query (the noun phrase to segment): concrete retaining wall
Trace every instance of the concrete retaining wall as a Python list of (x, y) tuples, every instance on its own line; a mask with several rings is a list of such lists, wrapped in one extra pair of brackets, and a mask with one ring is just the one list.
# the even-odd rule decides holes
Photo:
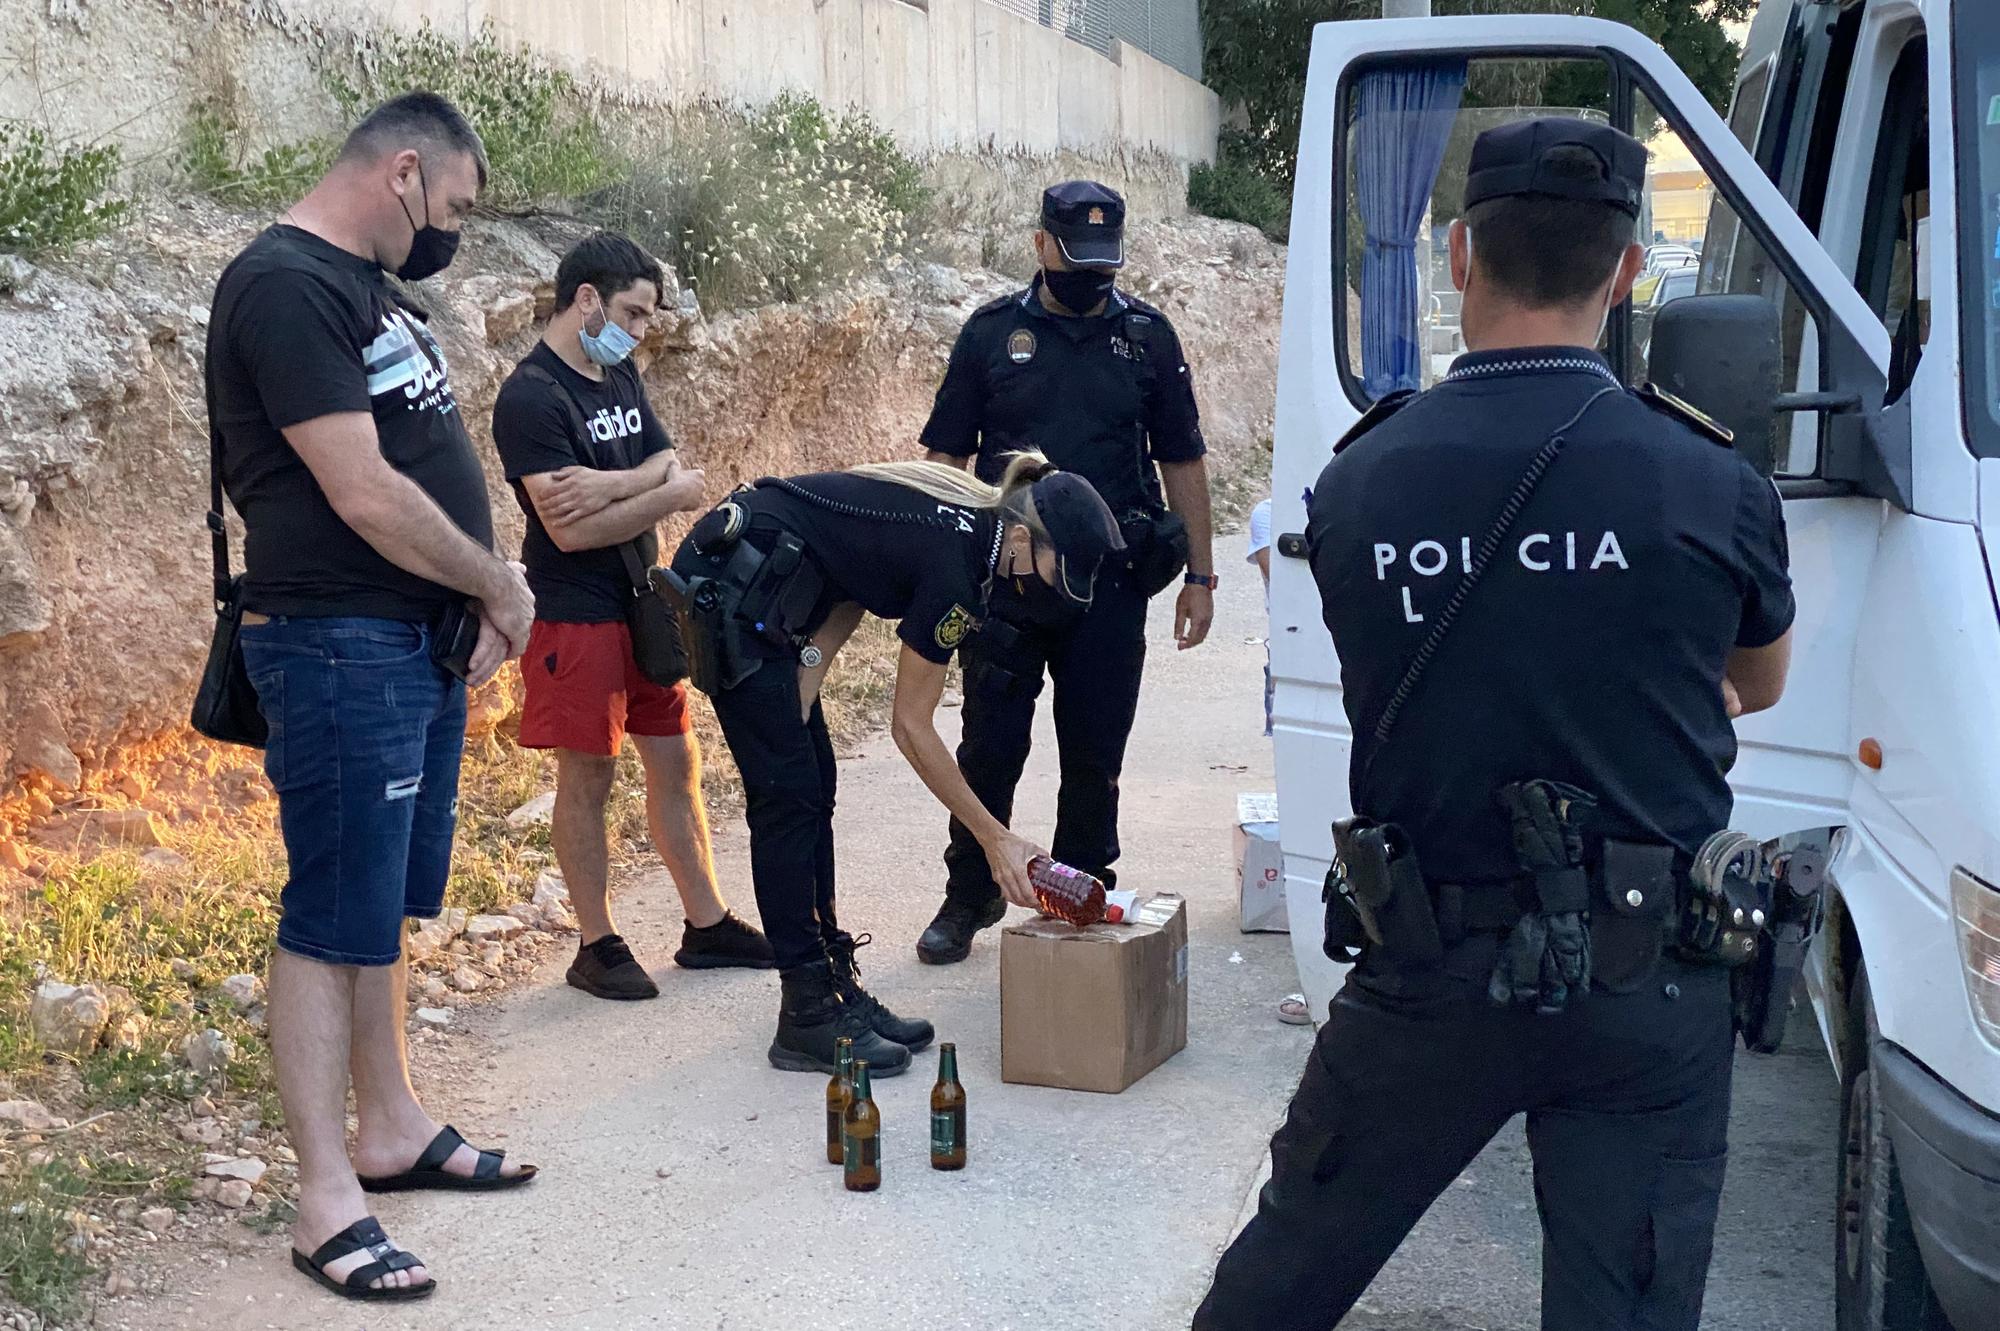
[(137, 162), (171, 149), (192, 100), (212, 92), (219, 78), (236, 81), (271, 119), (326, 102), (298, 45), (426, 22), (463, 41), (489, 22), (504, 39), (524, 43), (624, 98), (662, 106), (709, 102), (758, 105), (787, 90), (807, 91), (833, 107), (863, 107), (918, 155), (980, 153), (1162, 158), (1180, 165), (1213, 159), (1220, 111), (1213, 92), (1122, 41), (1108, 57), (984, 0), (499, 0), (83, 0), (0, 0), (0, 44), (11, 44), (13, 59), (0, 59), (0, 115), (47, 122), (60, 138), (115, 138)]

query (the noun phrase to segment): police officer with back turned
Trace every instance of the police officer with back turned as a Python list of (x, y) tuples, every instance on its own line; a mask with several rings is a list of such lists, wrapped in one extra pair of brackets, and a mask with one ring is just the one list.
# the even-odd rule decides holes
[(1642, 266), (1634, 235), (1648, 155), (1638, 142), (1602, 124), (1545, 118), (1486, 132), (1472, 150), (1464, 214), (1449, 238), (1469, 351), (1434, 390), (1386, 398), (1339, 445), (1309, 498), (1307, 542), (1355, 733), (1350, 780), (1356, 817), (1337, 826), (1328, 894), (1328, 953), (1358, 960), (1324, 1025), (1272, 1151), (1274, 1173), (1252, 1222), (1224, 1255), (1193, 1325), (1200, 1331), (1332, 1331), (1425, 1210), (1512, 1117), (1525, 1113), (1543, 1232), (1543, 1331), (1695, 1331), (1723, 1180), (1733, 1040), (1730, 970), (1688, 923), (1701, 901), (1703, 852), (1731, 817), (1732, 716), (1774, 706), (1784, 688), (1794, 610), (1780, 502), (1772, 484), (1730, 449), (1728, 433), (1660, 393), (1624, 389), (1593, 347)]
[[(1175, 635), (1182, 650), (1203, 642), (1213, 617), (1214, 570), (1205, 451), (1189, 370), (1174, 330), (1160, 311), (1116, 289), (1115, 274), (1124, 264), (1125, 200), (1104, 185), (1078, 180), (1047, 189), (1034, 242), (1040, 270), (1029, 288), (986, 305), (967, 322), (956, 344), (922, 440), (929, 460), (973, 466), (981, 479), (997, 483), (1012, 452), (1031, 448), (1091, 483), (1117, 516), (1128, 552), (1116, 567), (1108, 563), (1088, 611), (1056, 613), (997, 597), (986, 622), (964, 647), (966, 682), (959, 766), (983, 805), (1006, 824), (1030, 747), (1034, 709), (1045, 675), (1051, 678), (1062, 775), (1052, 853), (1056, 859), (1115, 883), (1118, 781), (1141, 687), (1147, 600), (1179, 580)], [(916, 946), (921, 961), (942, 965), (965, 959), (975, 933), (1000, 921), (1006, 908), (977, 839), (955, 818), (950, 825), (945, 903)]]

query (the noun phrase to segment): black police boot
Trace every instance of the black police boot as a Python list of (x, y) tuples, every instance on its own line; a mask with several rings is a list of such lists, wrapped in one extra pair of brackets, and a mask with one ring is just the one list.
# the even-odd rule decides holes
[(868, 1061), (872, 1076), (887, 1077), (901, 1074), (910, 1065), (910, 1050), (876, 1034), (860, 1010), (841, 1001), (829, 962), (821, 961), (781, 972), (782, 996), (778, 1030), (767, 1055), (771, 1065), (783, 1071), (835, 1072), (836, 1041), (843, 1036), (854, 1040), (854, 1057)]
[(929, 1046), (935, 1037), (934, 1027), (928, 1020), (900, 1018), (861, 986), (856, 951), (872, 941), (871, 935), (863, 934), (840, 942), (829, 942), (827, 948), (835, 988), (843, 1002), (863, 1012), (872, 1030), (885, 1039), (901, 1045), (914, 1054)]
[(925, 964), (938, 965), (957, 963), (968, 958), (975, 933), (1001, 922), (1006, 912), (1006, 902), (996, 891), (989, 899), (972, 901), (948, 895), (943, 906), (916, 943), (918, 959)]

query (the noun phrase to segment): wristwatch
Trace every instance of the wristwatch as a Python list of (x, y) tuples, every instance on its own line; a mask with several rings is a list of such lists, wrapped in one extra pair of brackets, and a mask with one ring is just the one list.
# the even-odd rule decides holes
[(1201, 575), (1189, 572), (1185, 574), (1184, 581), (1186, 585), (1203, 587), (1213, 592), (1219, 587), (1219, 576), (1215, 574)]

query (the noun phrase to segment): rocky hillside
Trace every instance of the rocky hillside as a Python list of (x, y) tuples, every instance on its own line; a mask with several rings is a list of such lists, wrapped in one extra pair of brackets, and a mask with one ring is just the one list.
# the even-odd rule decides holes
[[(130, 747), (182, 725), (208, 631), (208, 547), (204, 535), (207, 441), (200, 363), (214, 278), (263, 220), (195, 200), (153, 204), (133, 225), (49, 267), (0, 259), (0, 844), (41, 803), (78, 787), (85, 771), (120, 766)], [(672, 302), (642, 351), (656, 404), (691, 461), (707, 469), (715, 494), (741, 479), (911, 453), (956, 330), (976, 305), (1016, 284), (999, 273), (906, 265), (807, 305), (774, 307), (707, 320), (689, 293)], [(1193, 218), (1137, 233), (1131, 286), (1174, 318), (1191, 357), (1219, 474), (1262, 473), (1274, 394), (1282, 252), (1247, 227)], [(559, 222), (477, 222), (453, 270), (417, 289), (447, 350), (456, 393), (482, 443), (496, 390), (548, 311), (556, 256), (574, 234)], [(515, 505), (490, 465), (496, 511), (519, 539)]]

